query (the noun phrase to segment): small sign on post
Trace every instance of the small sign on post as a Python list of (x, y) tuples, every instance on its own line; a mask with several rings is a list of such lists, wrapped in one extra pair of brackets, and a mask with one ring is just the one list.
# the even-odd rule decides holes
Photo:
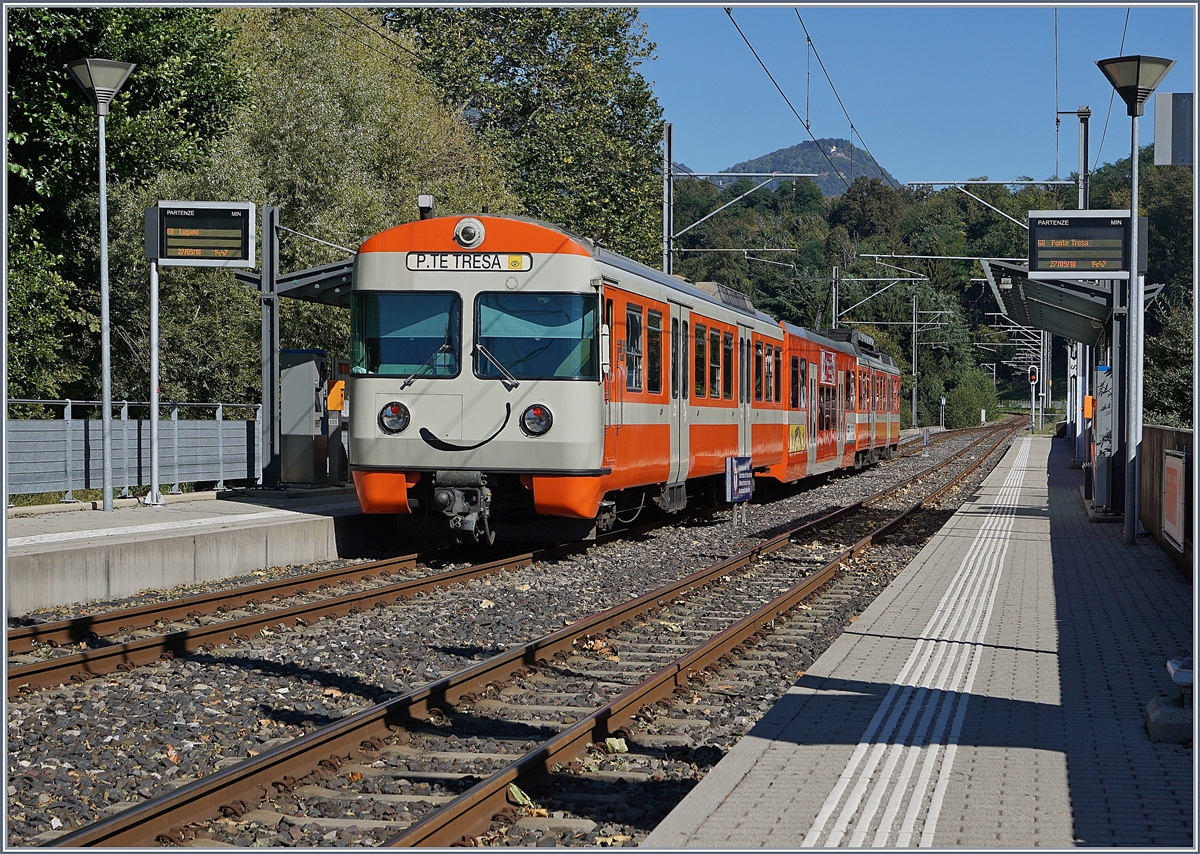
[(733, 521), (737, 524), (739, 504), (744, 509), (746, 503), (751, 499), (753, 492), (753, 471), (751, 457), (747, 456), (726, 457), (725, 464), (725, 501), (734, 504), (733, 513)]

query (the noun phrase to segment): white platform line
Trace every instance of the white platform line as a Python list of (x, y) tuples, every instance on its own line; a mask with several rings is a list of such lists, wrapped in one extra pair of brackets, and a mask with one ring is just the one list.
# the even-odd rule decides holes
[[(842, 844), (851, 821), (859, 817), (848, 844), (861, 847), (871, 835), (870, 827), (884, 802), (896, 765), (904, 758), (903, 770), (872, 840), (874, 846), (885, 845), (923, 745), (931, 745), (900, 830), (901, 844), (908, 844), (926, 794), (933, 763), (942, 752), (940, 742), (953, 715), (949, 742), (956, 743), (981, 656), (976, 648), (989, 628), (1031, 443), (1026, 439), (1021, 445), (993, 506), (898, 676), (865, 731), (802, 843), (803, 848), (817, 846), (831, 818), (835, 821), (824, 844), (831, 847)], [(942, 763), (921, 843), (931, 839), (953, 760), (952, 746)], [(970, 672), (963, 684), (964, 669)], [(843, 804), (843, 795), (853, 787)], [(933, 714), (941, 706), (935, 723)]]

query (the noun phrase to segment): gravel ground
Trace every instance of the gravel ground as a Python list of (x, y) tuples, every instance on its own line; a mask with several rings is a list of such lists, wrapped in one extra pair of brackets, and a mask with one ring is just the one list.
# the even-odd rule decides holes
[[(751, 506), (748, 525), (734, 526), (727, 511), (713, 518), (593, 548), (585, 554), (460, 585), (392, 607), (318, 623), (281, 634), (268, 633), (237, 645), (10, 701), (8, 705), (8, 844), (37, 844), (232, 763), (394, 695), (414, 689), (475, 660), (543, 634), (727, 557), (798, 522), (854, 501), (926, 467), (964, 445), (966, 440), (952, 439), (930, 447), (923, 455), (898, 460)], [(146, 595), (168, 598), (234, 585), (234, 580)], [(341, 846), (362, 842), (347, 829), (315, 844)], [(272, 574), (313, 570), (307, 567), (263, 570)], [(97, 610), (129, 604), (114, 602), (89, 605)], [(265, 844), (252, 833), (238, 844)]]

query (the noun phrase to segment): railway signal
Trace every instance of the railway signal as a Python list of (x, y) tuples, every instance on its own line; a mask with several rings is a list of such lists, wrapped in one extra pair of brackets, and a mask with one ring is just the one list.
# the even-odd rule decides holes
[(1030, 365), (1028, 375), (1029, 383), (1032, 385), (1036, 385), (1038, 381), (1038, 368), (1034, 365)]

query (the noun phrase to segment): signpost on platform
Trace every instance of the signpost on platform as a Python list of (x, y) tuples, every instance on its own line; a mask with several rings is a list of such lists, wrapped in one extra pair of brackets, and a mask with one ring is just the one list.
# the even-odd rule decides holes
[(145, 210), (145, 255), (150, 261), (150, 452), (151, 486), (146, 501), (148, 505), (159, 506), (165, 503), (160, 493), (158, 419), (159, 413), (158, 314), (159, 266), (253, 267), (255, 262), (254, 220), (255, 204), (247, 202), (160, 201)]
[(733, 519), (736, 525), (738, 518), (738, 508), (742, 508), (744, 520), (746, 517), (746, 507), (753, 494), (753, 477), (752, 458), (748, 456), (736, 456), (725, 458), (725, 501), (733, 504)]
[(1036, 432), (1036, 389), (1038, 378), (1038, 367), (1032, 364), (1029, 368), (1028, 377), (1031, 390), (1031, 432)]

